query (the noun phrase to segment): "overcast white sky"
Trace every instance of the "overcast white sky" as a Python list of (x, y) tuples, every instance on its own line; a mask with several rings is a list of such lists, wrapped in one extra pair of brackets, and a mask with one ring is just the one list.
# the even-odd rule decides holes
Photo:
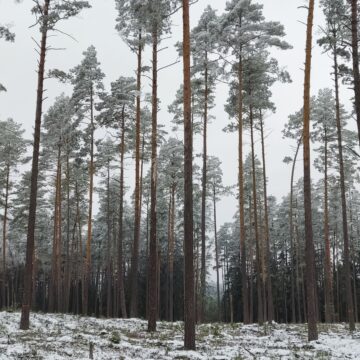
[[(301, 108), (303, 89), (303, 72), (305, 37), (305, 26), (301, 22), (306, 20), (306, 11), (297, 7), (306, 4), (305, 0), (259, 0), (264, 6), (265, 17), (269, 20), (280, 21), (285, 27), (287, 35), (286, 39), (294, 48), (285, 52), (275, 52), (281, 66), (285, 66), (290, 73), (293, 80), (292, 84), (276, 85), (273, 90), (273, 99), (277, 107), (277, 112), (266, 119), (268, 176), (269, 180), (269, 193), (275, 196), (279, 199), (287, 193), (289, 188), (290, 168), (282, 162), (284, 156), (292, 154), (291, 143), (282, 139), (281, 131), (288, 115)], [(27, 137), (31, 137), (35, 111), (37, 55), (34, 50), (34, 44), (32, 38), (39, 39), (38, 29), (28, 27), (35, 22), (30, 12), (32, 1), (26, 0), (17, 5), (11, 0), (0, 0), (0, 24), (11, 24), (13, 30), (16, 34), (16, 42), (12, 44), (0, 41), (0, 80), (7, 88), (9, 92), (0, 94), (0, 116), (1, 120), (11, 117), (25, 126)], [(61, 29), (77, 38), (76, 42), (60, 34), (50, 40), (55, 47), (67, 49), (50, 53), (47, 59), (47, 69), (58, 68), (66, 71), (79, 63), (82, 58), (82, 52), (91, 44), (96, 47), (103, 71), (106, 75), (106, 86), (121, 75), (133, 76), (136, 65), (135, 57), (124, 44), (114, 29), (116, 14), (114, 0), (90, 0), (93, 9), (83, 11), (79, 17), (63, 23)], [(237, 136), (221, 132), (229, 120), (223, 108), (227, 95), (226, 85), (220, 85), (218, 91), (216, 102), (217, 106), (212, 113), (216, 118), (210, 126), (209, 133), (209, 154), (218, 156), (223, 163), (224, 183), (228, 185), (236, 184), (237, 175)], [(169, 124), (172, 118), (166, 111), (167, 105), (171, 103), (182, 79), (182, 65), (180, 64), (161, 72), (159, 80), (159, 96), (161, 100), (162, 110), (160, 114), (160, 121), (165, 124)], [(320, 88), (332, 86), (330, 74), (330, 61), (326, 55), (322, 55), (320, 49), (315, 44), (313, 62), (312, 91), (314, 95)], [(174, 17), (173, 38), (167, 43), (169, 49), (160, 53), (160, 66), (173, 62), (178, 57), (172, 45), (182, 38), (181, 13)], [(226, 0), (201, 0), (191, 8), (191, 25), (195, 26), (204, 8), (209, 4), (221, 13), (225, 6)], [(236, 208), (236, 200), (231, 197), (220, 202), (219, 219), (220, 223), (231, 220)], [(46, 84), (48, 98), (45, 103), (45, 112), (55, 97), (64, 91), (70, 93), (70, 89), (50, 79)], [(321, 11), (317, 6), (315, 16), (315, 35), (322, 20)], [(129, 182), (132, 177), (133, 169), (129, 167)], [(150, 55), (148, 52), (146, 62), (149, 64)], [(197, 146), (201, 143), (196, 139)], [(150, 91), (150, 87), (143, 90)]]

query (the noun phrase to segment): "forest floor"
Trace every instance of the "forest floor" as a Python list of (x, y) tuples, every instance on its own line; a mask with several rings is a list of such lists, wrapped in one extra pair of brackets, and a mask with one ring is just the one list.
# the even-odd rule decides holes
[(345, 324), (319, 325), (320, 335), (318, 341), (308, 343), (306, 339), (306, 325), (296, 325), (274, 324), (261, 327), (257, 325), (227, 324), (215, 324), (201, 325), (197, 327), (197, 351), (183, 351), (183, 324), (179, 322), (173, 323), (158, 322), (158, 331), (154, 334), (147, 333), (147, 321), (132, 319), (125, 320), (115, 319), (101, 319), (68, 315), (35, 313), (31, 315), (31, 327), (29, 331), (19, 331), (20, 312), (0, 312), (0, 360), (17, 359), (47, 359), (51, 360), (70, 359), (89, 359), (90, 344), (93, 344), (93, 359), (99, 360), (106, 359), (122, 360), (139, 359), (195, 359), (203, 360), (248, 359), (360, 359), (360, 330), (350, 334)]

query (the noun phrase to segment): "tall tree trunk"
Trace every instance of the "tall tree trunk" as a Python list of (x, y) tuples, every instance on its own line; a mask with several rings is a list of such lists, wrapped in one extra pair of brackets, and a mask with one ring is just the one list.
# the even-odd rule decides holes
[(260, 111), (260, 124), (261, 136), (262, 152), (263, 174), (264, 199), (265, 223), (265, 267), (264, 269), (266, 285), (267, 296), (266, 298), (268, 303), (263, 305), (267, 307), (267, 313), (268, 315), (267, 320), (271, 322), (274, 320), (273, 300), (272, 289), (272, 284), (270, 262), (271, 255), (270, 250), (270, 243), (269, 220), (268, 208), (267, 193), (267, 185), (266, 168), (265, 145), (263, 123), (263, 117)]
[(340, 181), (341, 193), (342, 215), (344, 250), (343, 259), (344, 257), (344, 273), (346, 292), (347, 318), (351, 332), (355, 330), (354, 312), (351, 282), (350, 260), (349, 255), (349, 240), (347, 218), (346, 189), (345, 191), (345, 178), (342, 143), (342, 132), (340, 110), (339, 90), (338, 75), (337, 50), (336, 44), (335, 43), (334, 52), (334, 63), (335, 85), (336, 113), (337, 134), (339, 158)]
[(262, 276), (262, 271), (263, 271), (261, 258), (262, 258), (259, 234), (258, 221), (257, 200), (256, 177), (255, 155), (254, 134), (253, 113), (253, 109), (250, 103), (250, 116), (251, 144), (252, 175), (252, 192), (254, 216), (254, 229), (255, 233), (256, 255), (256, 263), (257, 285), (257, 293), (258, 317), (258, 321), (259, 325), (262, 325), (264, 320), (263, 315), (263, 300), (262, 291), (263, 287), (262, 285), (263, 281)]
[(134, 218), (134, 235), (132, 253), (130, 275), (130, 296), (131, 300), (130, 305), (130, 317), (137, 317), (138, 313), (138, 277), (139, 255), (140, 227), (140, 218), (141, 214), (140, 201), (140, 146), (141, 118), (141, 100), (140, 96), (141, 86), (142, 60), (142, 53), (143, 49), (142, 40), (142, 32), (140, 28), (139, 33), (137, 59), (137, 86), (136, 109), (136, 125), (135, 148), (135, 198), (134, 211), (135, 209)]
[(89, 196), (88, 223), (87, 236), (86, 249), (85, 272), (84, 282), (83, 303), (83, 314), (87, 315), (89, 311), (88, 307), (89, 297), (89, 288), (91, 273), (91, 252), (92, 230), (92, 220), (93, 204), (94, 170), (94, 114), (93, 112), (94, 108), (93, 97), (93, 85), (91, 85), (90, 108), (91, 113), (90, 118), (91, 123), (90, 126), (90, 153), (89, 176)]
[(61, 311), (60, 306), (61, 301), (60, 298), (60, 294), (59, 290), (60, 286), (60, 277), (61, 265), (60, 261), (61, 257), (60, 251), (61, 247), (61, 171), (61, 147), (60, 142), (58, 146), (57, 165), (55, 186), (54, 219), (54, 230), (53, 239), (52, 260), (51, 277), (49, 291), (49, 311), (52, 312)]
[(355, 108), (357, 124), (359, 141), (360, 143), (360, 78), (359, 61), (358, 38), (358, 0), (349, 0), (351, 4), (351, 23), (352, 45), (352, 50), (353, 72), (354, 81), (355, 103)]
[(112, 298), (111, 294), (112, 282), (112, 269), (111, 265), (112, 261), (111, 252), (111, 231), (110, 208), (110, 160), (108, 160), (107, 167), (107, 215), (106, 213), (107, 221), (107, 243), (106, 266), (106, 274), (105, 278), (106, 288), (106, 316), (108, 317), (112, 316), (112, 304), (111, 302)]
[(195, 314), (194, 291), (194, 274), (193, 251), (193, 199), (192, 168), (193, 146), (191, 116), (191, 86), (190, 63), (190, 25), (189, 0), (183, 0), (183, 62), (184, 84), (184, 256), (185, 260), (184, 283), (184, 318), (185, 322), (184, 345), (185, 349), (190, 350), (195, 350)]
[(124, 181), (124, 165), (125, 143), (125, 121), (124, 106), (122, 110), (121, 125), (120, 124), (121, 132), (120, 157), (120, 193), (119, 216), (119, 225), (118, 256), (118, 287), (120, 307), (121, 314), (122, 318), (126, 318), (127, 314), (125, 298), (124, 281), (124, 275), (123, 252), (123, 213)]
[(174, 293), (174, 260), (175, 238), (175, 185), (172, 185), (171, 194), (171, 206), (170, 215), (171, 213), (170, 220), (170, 235), (169, 258), (169, 321), (173, 322), (174, 318), (174, 307), (173, 303)]
[(330, 243), (329, 226), (329, 220), (328, 197), (328, 139), (327, 130), (325, 127), (324, 142), (324, 146), (325, 150), (324, 157), (324, 230), (325, 248), (324, 271), (324, 275), (325, 279), (324, 283), (325, 305), (325, 322), (329, 323), (333, 322), (334, 315), (332, 288), (331, 265)]
[(246, 252), (246, 239), (245, 222), (244, 199), (244, 180), (243, 147), (243, 67), (242, 60), (240, 57), (238, 73), (239, 91), (238, 98), (238, 168), (239, 203), (240, 225), (240, 242), (241, 264), (241, 279), (242, 285), (243, 307), (243, 320), (245, 324), (248, 324), (250, 320), (249, 315), (249, 305), (247, 277), (246, 263), (247, 259)]
[(216, 202), (216, 187), (217, 186), (213, 185), (213, 205), (214, 225), (214, 232), (215, 252), (215, 264), (216, 268), (217, 288), (217, 303), (218, 319), (219, 323), (221, 320), (221, 316), (220, 295), (220, 286), (219, 281), (220, 283), (219, 274), (219, 266), (220, 268), (219, 261), (219, 251), (218, 247), (217, 228), (217, 223)]
[(199, 316), (200, 322), (204, 322), (205, 307), (206, 285), (206, 207), (207, 185), (207, 134), (208, 112), (208, 72), (207, 55), (206, 51), (205, 60), (205, 68), (204, 81), (205, 85), (204, 108), (203, 133), (203, 158), (202, 181), (202, 188), (201, 211), (201, 281), (200, 304), (200, 312)]
[(22, 303), (22, 308), (20, 324), (20, 329), (25, 330), (29, 330), (29, 319), (31, 302), (34, 248), (36, 217), (37, 198), (38, 172), (41, 125), (43, 98), (43, 91), (45, 68), (45, 62), (47, 46), (48, 18), (50, 0), (45, 0), (43, 11), (44, 21), (42, 25), (42, 35), (40, 47), (40, 55), (38, 73), (37, 98), (36, 105), (35, 125), (33, 149), (33, 154), (31, 174), (30, 197), (29, 214), (28, 221), (27, 236), (26, 255), (24, 277), (24, 287)]
[[(66, 217), (66, 251), (64, 285), (64, 311), (69, 312), (70, 299), (71, 277), (72, 259), (72, 255), (70, 255), (70, 223), (71, 219), (70, 196), (70, 173), (69, 150), (69, 145), (67, 141), (66, 165), (66, 204), (67, 208)], [(76, 228), (76, 220), (75, 218), (74, 229)]]
[(6, 172), (5, 195), (4, 209), (3, 228), (2, 230), (3, 234), (3, 254), (2, 259), (3, 263), (2, 276), (2, 287), (1, 291), (2, 297), (2, 306), (3, 308), (7, 306), (8, 304), (6, 300), (6, 253), (7, 233), (7, 229), (8, 207), (9, 195), (10, 179), (10, 166), (11, 165), (7, 164), (6, 168)]
[(153, 57), (152, 62), (152, 118), (151, 163), (151, 194), (150, 217), (150, 239), (149, 268), (148, 272), (149, 276), (149, 304), (148, 327), (148, 331), (152, 332), (156, 331), (157, 310), (158, 306), (157, 291), (157, 265), (158, 261), (157, 244), (157, 168), (157, 116), (158, 108), (157, 88), (158, 86), (157, 81), (158, 47), (158, 32), (157, 25), (154, 25), (152, 32), (152, 40), (153, 46), (152, 53)]
[[(291, 174), (290, 195), (290, 207), (289, 212), (290, 232), (291, 254), (292, 259), (293, 261), (293, 252), (294, 236), (293, 213), (293, 187), (296, 163), (299, 151), (303, 139), (304, 138), (300, 137), (296, 150), (293, 161)], [(291, 291), (292, 313), (292, 322), (296, 321), (295, 311), (294, 286), (294, 266), (293, 262), (292, 260), (291, 276)]]
[(304, 93), (304, 120), (303, 139), (304, 177), (304, 199), (305, 221), (306, 275), (307, 298), (308, 336), (308, 341), (317, 340), (318, 336), (317, 327), (316, 304), (316, 289), (315, 266), (315, 253), (313, 240), (312, 219), (311, 188), (311, 181), (310, 142), (310, 93), (311, 71), (312, 49), (312, 35), (314, 12), (314, 0), (309, 0), (309, 7), (307, 23), (306, 55), (305, 68)]

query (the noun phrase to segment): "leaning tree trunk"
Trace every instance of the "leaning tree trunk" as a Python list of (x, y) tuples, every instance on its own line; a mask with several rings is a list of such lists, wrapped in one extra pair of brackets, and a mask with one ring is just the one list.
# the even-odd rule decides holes
[(132, 252), (130, 275), (130, 317), (137, 317), (138, 313), (138, 277), (139, 255), (140, 227), (141, 208), (140, 207), (140, 152), (141, 112), (141, 100), (140, 96), (141, 86), (142, 58), (142, 50), (143, 52), (141, 29), (139, 32), (139, 44), (137, 56), (137, 86), (136, 109), (136, 125), (135, 148), (135, 193), (134, 216), (134, 236)]
[(352, 50), (353, 72), (354, 81), (355, 103), (355, 108), (357, 124), (359, 141), (360, 143), (360, 78), (359, 61), (358, 38), (358, 0), (349, 0), (351, 4), (351, 22), (352, 44)]
[(158, 261), (157, 256), (157, 214), (156, 210), (157, 190), (157, 120), (158, 104), (157, 91), (158, 83), (157, 85), (158, 43), (158, 30), (156, 25), (153, 26), (152, 37), (153, 46), (152, 53), (153, 57), (152, 62), (152, 122), (151, 159), (151, 194), (150, 217), (150, 235), (149, 258), (149, 268), (148, 272), (149, 280), (149, 303), (148, 326), (148, 331), (152, 332), (156, 331), (157, 310), (158, 306), (157, 285), (157, 265)]
[(121, 133), (120, 156), (120, 188), (119, 221), (119, 225), (118, 256), (118, 287), (120, 307), (121, 314), (122, 318), (126, 318), (127, 314), (125, 298), (124, 281), (124, 275), (123, 252), (123, 213), (124, 183), (124, 165), (125, 143), (125, 121), (124, 106), (122, 110), (121, 125)]
[(5, 192), (4, 213), (2, 234), (3, 236), (3, 262), (2, 277), (3, 275), (2, 283), (2, 287), (1, 291), (2, 295), (2, 307), (4, 308), (8, 305), (6, 299), (6, 254), (7, 232), (7, 228), (8, 206), (9, 197), (10, 175), (10, 166), (9, 163), (6, 167), (6, 177)]
[(207, 185), (207, 135), (208, 113), (208, 75), (207, 52), (205, 58), (205, 68), (204, 81), (205, 85), (204, 106), (203, 134), (203, 158), (202, 181), (202, 188), (201, 211), (201, 264), (200, 297), (200, 305), (199, 318), (200, 322), (204, 322), (205, 307), (206, 285), (206, 207)]
[(191, 101), (190, 48), (190, 25), (189, 0), (183, 0), (183, 64), (184, 86), (184, 260), (185, 264), (184, 279), (184, 319), (185, 323), (184, 328), (184, 347), (188, 350), (195, 350), (195, 313), (194, 290), (194, 274), (193, 251), (193, 186), (192, 182), (193, 174), (192, 166), (193, 148), (192, 128), (191, 119)]
[(305, 221), (306, 275), (307, 303), (308, 331), (308, 341), (317, 340), (318, 336), (317, 327), (316, 304), (316, 290), (315, 267), (315, 253), (313, 240), (312, 219), (311, 188), (311, 181), (310, 142), (310, 93), (311, 71), (312, 43), (312, 35), (314, 11), (314, 0), (309, 0), (309, 7), (307, 25), (306, 56), (305, 67), (304, 94), (304, 118), (303, 141), (304, 175), (304, 199)]
[(347, 312), (350, 331), (354, 331), (355, 329), (354, 313), (352, 292), (351, 283), (350, 258), (349, 257), (349, 240), (347, 218), (346, 189), (345, 191), (345, 178), (343, 154), (342, 141), (342, 134), (340, 110), (339, 89), (338, 76), (337, 49), (335, 44), (334, 51), (334, 63), (335, 85), (336, 111), (337, 136), (338, 144), (339, 159), (340, 181), (341, 193), (342, 215), (344, 250), (343, 259), (344, 257), (344, 273), (346, 292), (346, 298)]
[(42, 25), (42, 35), (40, 47), (40, 55), (38, 73), (37, 98), (36, 105), (35, 125), (33, 149), (33, 154), (31, 174), (30, 195), (30, 200), (28, 221), (27, 236), (26, 255), (24, 275), (24, 286), (22, 304), (22, 308), (20, 324), (20, 329), (28, 331), (30, 323), (29, 319), (32, 293), (32, 278), (33, 268), (34, 248), (36, 217), (38, 177), (40, 140), (41, 126), (44, 85), (45, 62), (47, 47), (48, 17), (50, 0), (45, 0), (43, 11), (44, 21)]

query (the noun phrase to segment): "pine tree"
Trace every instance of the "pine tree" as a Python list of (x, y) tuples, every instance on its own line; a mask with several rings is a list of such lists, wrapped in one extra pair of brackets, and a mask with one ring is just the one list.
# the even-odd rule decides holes
[(317, 329), (317, 323), (316, 308), (315, 304), (317, 299), (315, 273), (315, 259), (313, 238), (311, 193), (310, 156), (310, 92), (311, 70), (312, 40), (312, 33), (314, 13), (314, 0), (309, 0), (307, 27), (306, 50), (305, 72), (304, 89), (304, 107), (303, 112), (304, 118), (303, 141), (304, 176), (304, 199), (305, 221), (306, 261), (306, 278), (307, 300), (308, 337), (308, 341), (317, 340), (318, 336)]
[(89, 119), (90, 121), (85, 131), (85, 142), (90, 159), (89, 164), (89, 190), (88, 223), (87, 232), (86, 251), (85, 268), (83, 288), (83, 313), (88, 315), (88, 301), (91, 270), (91, 248), (92, 234), (93, 200), (94, 177), (95, 171), (94, 159), (95, 151), (95, 143), (94, 136), (96, 125), (94, 112), (96, 99), (103, 90), (103, 85), (102, 80), (104, 76), (99, 66), (96, 50), (94, 46), (90, 46), (83, 54), (84, 57), (80, 65), (71, 70), (73, 89), (72, 101), (78, 117), (82, 119)]
[(131, 133), (133, 129), (131, 125), (132, 117), (134, 113), (134, 101), (136, 97), (136, 79), (121, 77), (111, 84), (111, 93), (102, 97), (102, 102), (97, 106), (101, 112), (98, 117), (99, 122), (107, 127), (117, 129), (119, 133), (120, 143), (120, 187), (119, 198), (120, 202), (119, 207), (119, 219), (118, 242), (117, 270), (118, 276), (117, 289), (118, 295), (119, 309), (122, 317), (127, 318), (127, 313), (125, 299), (124, 274), (123, 247), (123, 241), (124, 233), (123, 226), (124, 190), (125, 186), (124, 179), (124, 159), (126, 150), (129, 150), (130, 145), (125, 142), (128, 133)]
[(344, 262), (347, 306), (349, 326), (351, 331), (355, 330), (353, 300), (351, 284), (351, 280), (349, 250), (350, 246), (349, 243), (347, 209), (346, 198), (344, 165), (342, 123), (340, 107), (340, 87), (339, 82), (340, 78), (339, 71), (339, 56), (344, 55), (341, 47), (341, 43), (344, 36), (343, 24), (339, 20), (343, 18), (346, 12), (345, 5), (341, 0), (331, 0), (330, 2), (321, 2), (327, 23), (325, 30), (325, 37), (319, 40), (320, 45), (324, 47), (326, 52), (330, 52), (333, 59), (335, 98), (335, 108), (338, 146), (339, 166), (341, 193), (342, 211), (343, 225), (342, 223), (344, 242)]
[(194, 290), (193, 235), (193, 209), (192, 162), (193, 146), (191, 116), (191, 84), (190, 61), (190, 17), (189, 0), (182, 0), (183, 10), (183, 59), (184, 89), (184, 182), (184, 254), (185, 260), (184, 283), (184, 319), (185, 323), (184, 342), (185, 349), (190, 350), (195, 350), (195, 313)]
[(45, 62), (47, 50), (48, 32), (55, 30), (59, 21), (68, 19), (76, 15), (84, 8), (89, 8), (90, 6), (87, 1), (75, 1), (70, 2), (61, 0), (56, 2), (49, 0), (35, 0), (35, 5), (32, 11), (37, 18), (36, 23), (40, 25), (41, 39), (39, 53), (39, 60), (36, 107), (35, 126), (33, 149), (33, 156), (31, 174), (31, 187), (28, 226), (26, 260), (24, 280), (24, 289), (20, 327), (23, 330), (29, 330), (29, 318), (31, 301), (33, 268), (34, 246), (35, 228), (38, 173), (39, 152), (40, 144), (40, 133), (42, 113), (45, 67)]
[(23, 138), (24, 130), (20, 127), (22, 126), (11, 119), (4, 121), (0, 121), (0, 127), (2, 130), (0, 138), (0, 160), (1, 182), (1, 189), (4, 189), (4, 193), (1, 194), (1, 203), (4, 207), (2, 229), (2, 263), (1, 300), (1, 307), (5, 307), (8, 305), (6, 300), (7, 296), (6, 292), (7, 280), (6, 271), (7, 273), (7, 263), (8, 233), (9, 209), (11, 193), (14, 186), (13, 174), (18, 172), (17, 168), (24, 159), (27, 143)]

